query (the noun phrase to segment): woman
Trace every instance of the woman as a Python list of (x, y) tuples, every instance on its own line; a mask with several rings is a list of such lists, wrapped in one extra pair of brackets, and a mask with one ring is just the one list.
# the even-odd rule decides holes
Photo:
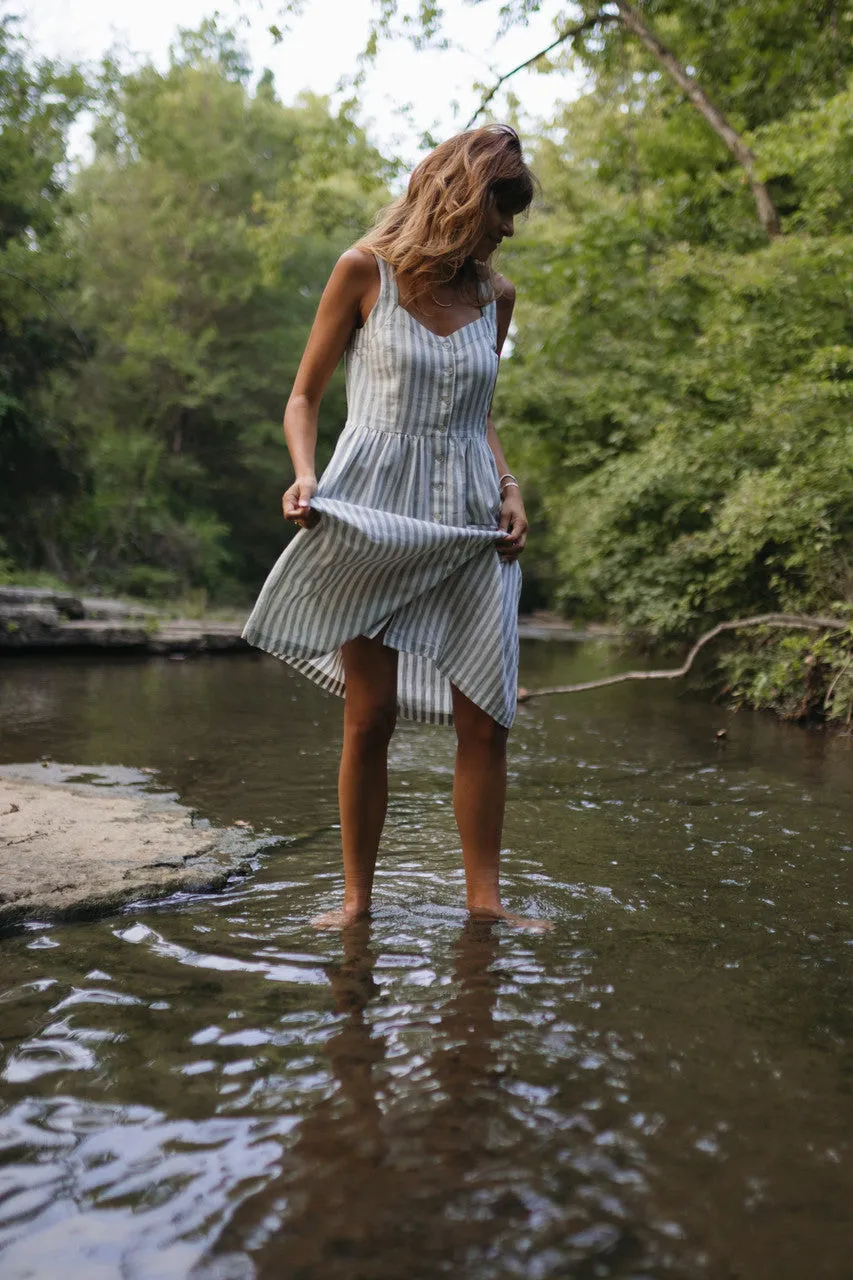
[[(243, 633), (250, 642), (276, 655), (345, 700), (339, 796), (345, 882), (344, 905), (313, 922), (320, 927), (345, 927), (369, 909), (375, 861), (387, 807), (387, 750), (398, 716), (455, 726), (458, 746), (452, 797), (462, 842), (469, 912), (475, 915), (521, 922), (503, 909), (499, 891), (499, 856), (506, 787), (506, 739), (515, 714), (517, 687), (517, 609), (527, 522), (518, 483), (508, 468), (489, 412), (495, 379), (514, 304), (514, 287), (490, 268), (491, 256), (533, 197), (534, 185), (514, 129), (488, 125), (450, 138), (426, 157), (413, 172), (406, 193), (382, 214), (373, 230), (339, 259), (325, 288), (285, 413), (284, 428), (296, 478), (283, 497), (283, 517), (302, 526), (268, 577)], [(318, 484), (314, 461), (320, 398), (342, 354), (346, 357), (348, 419), (332, 457)]]

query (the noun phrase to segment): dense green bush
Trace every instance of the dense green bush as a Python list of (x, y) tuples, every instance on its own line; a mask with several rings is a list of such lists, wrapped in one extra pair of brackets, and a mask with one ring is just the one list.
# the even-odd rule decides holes
[[(783, 209), (784, 236), (769, 243), (754, 214), (742, 176), (687, 104), (672, 105), (670, 87), (632, 62), (626, 82), (602, 79), (563, 113), (536, 153), (544, 197), (507, 257), (519, 294), (515, 349), (502, 374), (496, 405), (509, 453), (522, 473), (535, 524), (530, 558), (554, 602), (569, 615), (614, 621), (643, 642), (687, 640), (722, 619), (769, 611), (842, 614), (853, 602), (853, 90), (832, 81), (812, 86), (812, 106), (767, 119), (748, 138)], [(826, 640), (840, 657), (804, 667), (793, 659), (801, 640), (789, 637), (757, 646), (744, 632), (738, 661), (726, 659), (727, 676), (738, 700), (807, 716), (846, 718), (847, 675), (839, 676), (825, 707), (815, 690), (827, 690), (849, 654), (849, 638)]]

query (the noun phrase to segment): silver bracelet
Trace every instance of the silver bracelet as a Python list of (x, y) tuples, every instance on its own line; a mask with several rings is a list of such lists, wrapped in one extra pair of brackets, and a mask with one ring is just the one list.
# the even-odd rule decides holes
[(518, 484), (516, 477), (511, 473), (505, 473), (499, 477), (499, 485), (505, 480), (510, 480)]
[(520, 489), (520, 486), (517, 481), (513, 480), (505, 484), (500, 487), (501, 496), (503, 496), (506, 489), (510, 487), (515, 487)]

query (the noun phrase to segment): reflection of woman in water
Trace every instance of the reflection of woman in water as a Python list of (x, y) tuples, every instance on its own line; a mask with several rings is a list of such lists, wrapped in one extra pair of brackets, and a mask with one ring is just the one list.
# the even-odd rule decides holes
[[(462, 843), (468, 908), (473, 915), (528, 924), (503, 910), (499, 889), (499, 857), (506, 791), (506, 744), (517, 701), (519, 564), (528, 526), (518, 483), (508, 468), (489, 410), (500, 356), (516, 299), (512, 284), (492, 268), (491, 258), (533, 196), (533, 182), (514, 129), (492, 125), (460, 134), (441, 144), (416, 167), (405, 194), (384, 212), (373, 230), (339, 259), (325, 288), (285, 413), (285, 434), (297, 478), (283, 496), (284, 517), (302, 526), (268, 577), (243, 633), (247, 639), (346, 699), (339, 793), (345, 886), (343, 906), (314, 922), (331, 928), (350, 924), (369, 909), (376, 857), (387, 809), (387, 751), (398, 717), (455, 725), (458, 746), (452, 798)], [(343, 355), (346, 359), (348, 418), (331, 460), (318, 483), (314, 470), (318, 412), (323, 391)]]
[[(362, 1276), (375, 1280), (393, 1280), (443, 1273), (438, 1266), (489, 1250), (495, 1235), (495, 1220), (482, 1211), (484, 1194), (499, 1205), (502, 1230), (526, 1221), (526, 1211), (509, 1189), (516, 1169), (508, 1155), (505, 1133), (495, 1131), (496, 1029), (493, 1016), (500, 981), (493, 969), (499, 946), (491, 921), (469, 920), (455, 947), (454, 988), (428, 1038), (437, 1044), (430, 1057), (403, 1075), (394, 1072), (388, 1034), (375, 1034), (364, 1012), (379, 990), (372, 976), (376, 961), (366, 920), (344, 931), (344, 962), (327, 967), (336, 1009), (345, 1019), (325, 1047), (338, 1088), (313, 1108), (300, 1125), (296, 1145), (284, 1155), (281, 1175), (238, 1211), (221, 1244), (234, 1248), (255, 1234), (250, 1222), (267, 1222), (267, 1241), (251, 1254), (259, 1276), (300, 1275), (334, 1280)], [(480, 1212), (467, 1212), (468, 1201), (478, 1201)]]

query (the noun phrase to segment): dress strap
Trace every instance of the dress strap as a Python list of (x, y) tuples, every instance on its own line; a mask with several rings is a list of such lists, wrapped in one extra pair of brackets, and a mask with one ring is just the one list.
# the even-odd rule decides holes
[(394, 269), (391, 265), (378, 255), (374, 255), (378, 266), (381, 281), (379, 302), (387, 299), (389, 303), (397, 304), (399, 299)]
[(493, 295), (487, 302), (487, 294), (494, 291), (489, 286), (489, 282), (485, 280), (478, 280), (478, 294), (481, 301), (481, 313), (487, 320), (494, 344), (497, 342), (497, 313), (496, 300)]

